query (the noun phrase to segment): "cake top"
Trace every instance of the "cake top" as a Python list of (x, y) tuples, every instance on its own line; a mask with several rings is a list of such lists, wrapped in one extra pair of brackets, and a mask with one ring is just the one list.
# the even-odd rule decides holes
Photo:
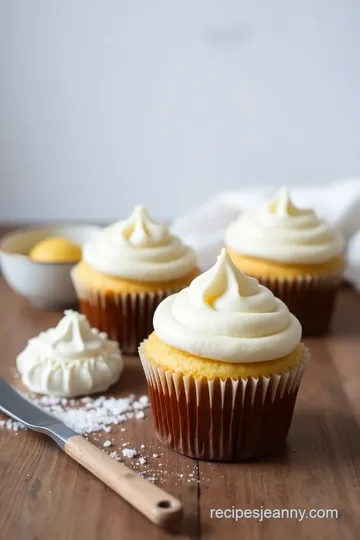
[(191, 273), (197, 263), (194, 251), (189, 247), (183, 244), (180, 239), (172, 235), (166, 225), (154, 222), (149, 216), (145, 208), (137, 205), (128, 219), (117, 222), (107, 227), (92, 241), (87, 244), (83, 251), (83, 258), (86, 263), (97, 271), (121, 278), (143, 281), (168, 281), (179, 278)]
[(318, 217), (312, 209), (301, 209), (295, 206), (291, 199), (289, 192), (286, 188), (282, 188), (278, 193), (275, 199), (257, 209), (244, 213), (235, 221), (229, 225), (226, 231), (225, 240), (228, 247), (241, 254), (285, 263), (316, 264), (324, 263), (341, 254), (343, 247), (343, 242), (339, 233), (327, 223)]
[(189, 287), (165, 299), (156, 310), (154, 318), (154, 330), (161, 340), (171, 346), (194, 355), (215, 360), (229, 362), (257, 362), (278, 359), (292, 352), (301, 341), (301, 327), (299, 322), (289, 311), (286, 305), (274, 296), (270, 290), (259, 284), (256, 279), (245, 275), (233, 264), (227, 252), (223, 248), (215, 265), (208, 271), (195, 278)]

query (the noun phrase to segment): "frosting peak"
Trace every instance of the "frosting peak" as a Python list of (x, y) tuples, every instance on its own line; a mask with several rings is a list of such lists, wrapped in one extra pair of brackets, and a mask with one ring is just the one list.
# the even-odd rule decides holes
[(280, 358), (292, 352), (301, 340), (301, 326), (295, 317), (291, 315), (285, 304), (274, 296), (270, 290), (259, 284), (257, 280), (244, 275), (235, 266), (224, 249), (213, 268), (193, 280), (189, 287), (165, 299), (158, 307), (154, 316), (154, 329), (159, 338), (169, 345), (194, 355), (220, 361), (240, 363), (265, 361)]
[(38, 338), (33, 338), (32, 342), (40, 341), (50, 349), (54, 355), (60, 355), (67, 358), (72, 358), (87, 355), (91, 353), (99, 352), (103, 347), (107, 339), (107, 334), (101, 333), (96, 329), (91, 328), (85, 316), (71, 310), (66, 310), (63, 317), (55, 328), (41, 333)]
[(195, 279), (189, 287), (189, 295), (195, 301), (201, 301), (216, 310), (230, 311), (237, 310), (240, 306), (242, 299), (247, 297), (252, 296), (258, 292), (259, 286), (258, 281), (240, 272), (233, 263), (225, 248), (223, 248), (217, 260), (217, 262), (212, 268)]
[(310, 210), (306, 209), (300, 209), (295, 206), (292, 201), (290, 195), (289, 191), (286, 187), (282, 187), (279, 191), (277, 195), (273, 201), (269, 203), (268, 208), (270, 213), (274, 214), (278, 216), (294, 216), (303, 214), (314, 213)]
[(132, 214), (124, 223), (120, 232), (129, 243), (135, 246), (142, 247), (147, 247), (160, 246), (166, 244), (169, 240), (169, 230), (165, 225), (156, 223), (151, 220), (146, 209), (142, 206), (135, 206)]
[(86, 263), (97, 271), (117, 277), (142, 281), (168, 281), (186, 276), (192, 272), (196, 265), (196, 259), (194, 251), (182, 243), (180, 239), (170, 234), (168, 227), (163, 224), (155, 223), (149, 216), (146, 210), (141, 206), (136, 206), (130, 217), (124, 221), (120, 221), (103, 229), (94, 240), (85, 245), (83, 252), (83, 258)]
[(328, 261), (341, 253), (343, 245), (340, 235), (323, 220), (318, 217), (312, 209), (299, 209), (294, 205), (286, 188), (282, 188), (274, 200), (253, 211), (245, 212), (235, 221), (229, 225), (226, 231), (225, 240), (228, 247), (241, 254), (285, 263), (312, 264), (320, 264)]

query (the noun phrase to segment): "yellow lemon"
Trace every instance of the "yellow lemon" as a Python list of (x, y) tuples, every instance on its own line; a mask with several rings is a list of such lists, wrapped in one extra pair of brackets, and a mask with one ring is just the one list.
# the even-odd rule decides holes
[(30, 251), (29, 256), (33, 260), (38, 262), (53, 263), (78, 262), (81, 258), (81, 248), (78, 244), (63, 237), (54, 237), (45, 239), (36, 244)]

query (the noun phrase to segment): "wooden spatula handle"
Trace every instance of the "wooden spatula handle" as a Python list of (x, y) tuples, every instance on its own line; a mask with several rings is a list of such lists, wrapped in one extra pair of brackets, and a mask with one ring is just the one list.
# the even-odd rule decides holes
[(174, 527), (181, 520), (182, 514), (182, 509), (181, 502), (161, 489), (140, 476), (124, 465), (110, 458), (106, 453), (99, 449), (79, 435), (68, 438), (65, 447), (66, 453), (101, 480), (156, 525), (167, 527)]

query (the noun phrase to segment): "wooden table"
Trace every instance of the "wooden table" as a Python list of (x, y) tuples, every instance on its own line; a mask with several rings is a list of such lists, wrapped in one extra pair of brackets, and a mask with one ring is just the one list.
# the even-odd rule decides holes
[[(139, 449), (142, 443), (161, 486), (182, 500), (185, 511), (183, 529), (175, 538), (201, 539), (233, 538), (260, 539), (359, 539), (360, 532), (360, 297), (349, 289), (344, 289), (339, 298), (333, 334), (327, 338), (307, 340), (313, 357), (301, 388), (286, 451), (276, 457), (258, 462), (235, 464), (219, 464), (196, 461), (179, 455), (162, 446), (154, 436), (150, 409), (144, 420), (131, 420), (126, 423), (126, 433), (118, 425), (112, 433), (99, 436), (99, 445), (110, 435), (116, 442), (112, 450), (120, 448), (124, 441), (130, 441), (130, 446)], [(165, 539), (171, 536), (154, 527), (103, 484), (69, 458), (48, 438), (28, 431), (12, 432), (0, 427), (0, 539), (5, 540), (26, 540)], [(56, 324), (62, 314), (35, 309), (8, 289), (0, 276), (0, 374), (14, 383), (15, 357), (25, 346), (29, 338)], [(219, 519), (209, 517), (211, 509), (254, 509), (262, 507), (273, 509), (338, 509), (338, 519), (267, 519), (261, 522), (255, 519)], [(146, 385), (138, 358), (128, 358), (123, 376), (115, 391), (120, 395), (146, 393)], [(126, 459), (126, 464), (138, 469), (137, 460)], [(161, 458), (152, 458), (153, 453), (159, 453)]]

